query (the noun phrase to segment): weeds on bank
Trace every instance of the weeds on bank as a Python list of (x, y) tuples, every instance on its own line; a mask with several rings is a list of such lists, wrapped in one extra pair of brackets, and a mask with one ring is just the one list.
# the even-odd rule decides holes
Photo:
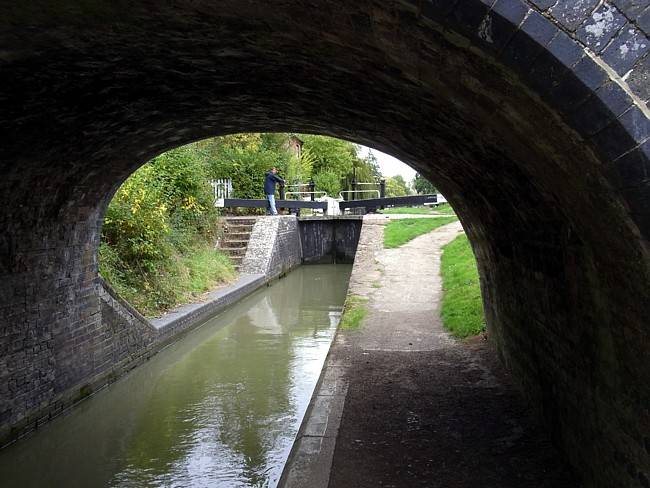
[(355, 295), (349, 295), (346, 299), (343, 312), (341, 319), (340, 326), (341, 330), (355, 330), (359, 328), (368, 311), (366, 306), (367, 298), (362, 297)]
[(100, 273), (110, 283), (120, 296), (125, 299), (144, 315), (148, 317), (158, 316), (177, 305), (196, 301), (204, 293), (221, 284), (232, 280), (236, 274), (235, 270), (229, 258), (223, 254), (214, 250), (208, 243), (196, 243), (182, 253), (174, 252), (170, 258), (152, 270), (130, 268), (120, 261), (119, 256), (111, 247), (103, 243), (100, 247)]
[(99, 252), (99, 271), (120, 295), (146, 316), (157, 316), (179, 304), (195, 301), (205, 292), (219, 284), (230, 280), (236, 274), (228, 258), (213, 249), (213, 244), (221, 232), (218, 216), (219, 212), (214, 206), (214, 192), (209, 182), (214, 177), (202, 148), (197, 144), (174, 149), (155, 158), (133, 173), (116, 192), (105, 213)]
[(437, 228), (457, 220), (455, 216), (435, 218), (420, 218), (392, 220), (386, 225), (384, 235), (384, 248), (395, 248), (400, 246), (420, 235), (425, 234)]
[(464, 338), (478, 334), (485, 329), (485, 320), (481, 296), (477, 266), (469, 241), (465, 235), (461, 235), (444, 247), (441, 262), (441, 272), (443, 280), (443, 294), (441, 315), (444, 327), (455, 337)]

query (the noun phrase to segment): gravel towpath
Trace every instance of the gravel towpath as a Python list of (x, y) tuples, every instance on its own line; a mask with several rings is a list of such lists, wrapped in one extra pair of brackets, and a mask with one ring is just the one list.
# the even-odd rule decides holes
[(329, 474), (329, 488), (425, 487), (438, 488), (574, 488), (578, 486), (566, 466), (534, 420), (509, 376), (498, 363), (494, 352), (482, 337), (467, 341), (456, 341), (443, 330), (439, 317), (441, 290), (439, 267), (442, 246), (462, 232), (461, 224), (453, 223), (419, 237), (397, 249), (382, 249), (384, 221), (365, 222), (350, 285), (350, 293), (367, 297), (368, 314), (361, 328), (355, 331), (340, 331), (330, 354), (330, 363), (339, 368), (338, 382), (345, 384), (345, 396)]

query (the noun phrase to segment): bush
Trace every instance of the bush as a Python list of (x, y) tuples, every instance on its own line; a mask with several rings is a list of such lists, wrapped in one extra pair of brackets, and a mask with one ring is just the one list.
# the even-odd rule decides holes
[(169, 218), (169, 210), (157, 186), (153, 184), (153, 166), (145, 165), (128, 179), (117, 192), (107, 209), (102, 230), (102, 241), (113, 248), (119, 257), (120, 262), (127, 266), (138, 267), (151, 272), (157, 263), (168, 258), (170, 254), (170, 250), (167, 244), (167, 237), (170, 231)]
[(189, 145), (167, 152), (146, 164), (132, 175), (116, 193), (106, 212), (99, 253), (100, 273), (122, 296), (144, 314), (150, 316), (156, 315), (180, 303), (190, 301), (198, 294), (235, 275), (229, 259), (212, 249), (216, 231), (217, 214), (213, 204), (206, 163), (199, 146)]
[(315, 175), (314, 175), (313, 179), (315, 183), (315, 187), (320, 191), (324, 191), (330, 196), (335, 198), (338, 197), (339, 193), (342, 189), (340, 176), (332, 171), (324, 171)]
[(265, 174), (274, 166), (278, 167), (282, 175), (286, 176), (291, 160), (291, 155), (284, 149), (278, 147), (279, 142), (259, 134), (240, 134), (216, 138), (210, 147), (208, 159), (209, 174), (211, 178), (231, 178), (234, 191), (234, 197), (257, 199), (264, 198), (263, 186)]

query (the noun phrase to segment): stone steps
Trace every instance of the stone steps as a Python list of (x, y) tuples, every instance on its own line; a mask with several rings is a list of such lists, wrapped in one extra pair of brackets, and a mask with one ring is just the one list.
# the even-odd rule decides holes
[(229, 239), (222, 242), (222, 248), (238, 248), (242, 247), (246, 248), (246, 247), (248, 243), (248, 239), (242, 240), (231, 240)]
[(233, 256), (241, 256), (243, 257), (246, 253), (247, 246), (242, 246), (238, 247), (223, 247), (221, 250), (228, 255), (232, 257)]
[(241, 255), (239, 256), (229, 256), (230, 259), (234, 266), (236, 270), (239, 270), (240, 267), (244, 257), (245, 256)]
[(250, 237), (251, 232), (230, 232), (229, 230), (228, 235), (230, 239), (231, 237), (233, 241), (248, 241)]
[(226, 224), (227, 228), (223, 229), (229, 234), (246, 233), (250, 233), (252, 230), (254, 224)]
[(230, 258), (236, 270), (239, 270), (245, 254), (253, 227), (258, 217), (226, 217), (224, 224), (224, 236), (218, 246), (220, 250)]
[(226, 219), (226, 223), (230, 225), (248, 225), (253, 226), (257, 219), (257, 217), (227, 217)]

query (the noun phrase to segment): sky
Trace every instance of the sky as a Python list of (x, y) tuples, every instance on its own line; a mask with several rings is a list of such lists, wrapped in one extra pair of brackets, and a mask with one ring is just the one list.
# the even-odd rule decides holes
[[(404, 178), (406, 182), (410, 182), (414, 179), (416, 171), (399, 160), (389, 155), (374, 149), (372, 149), (373, 155), (377, 158), (381, 173), (385, 176), (394, 176), (400, 174)], [(365, 157), (370, 149), (370, 148), (362, 145), (359, 153), (360, 157)]]

